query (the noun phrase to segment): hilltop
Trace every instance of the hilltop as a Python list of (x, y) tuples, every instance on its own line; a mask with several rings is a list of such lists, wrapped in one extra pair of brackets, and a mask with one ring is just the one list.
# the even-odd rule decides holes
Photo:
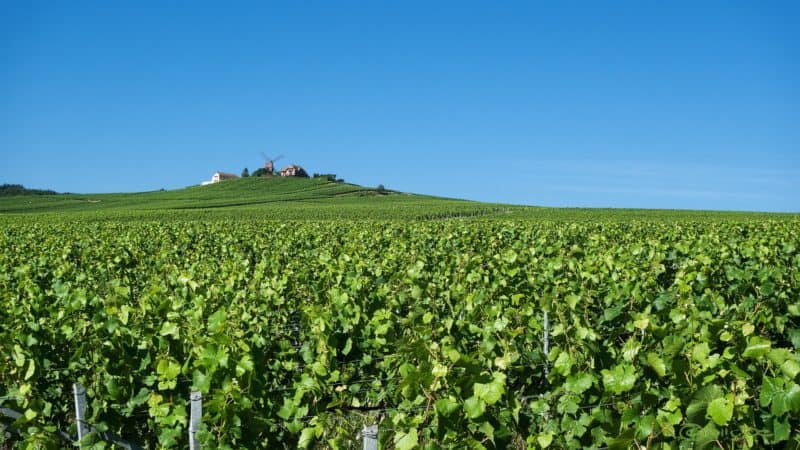
[(468, 216), (494, 213), (501, 209), (500, 205), (404, 193), (334, 181), (326, 178), (266, 177), (247, 177), (201, 186), (192, 186), (181, 189), (131, 193), (95, 194), (67, 194), (5, 197), (0, 199), (0, 215), (70, 215), (83, 218), (101, 218), (220, 217), (249, 217), (283, 219), (352, 218), (364, 219), (415, 218), (428, 218), (454, 216)]

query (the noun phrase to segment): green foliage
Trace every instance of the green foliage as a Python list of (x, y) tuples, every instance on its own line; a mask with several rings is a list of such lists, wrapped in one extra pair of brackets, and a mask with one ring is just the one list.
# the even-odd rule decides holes
[[(204, 394), (202, 439), (209, 448), (347, 448), (364, 424), (380, 423), (382, 445), (391, 448), (691, 448), (760, 448), (799, 445), (800, 383), (800, 223), (791, 220), (590, 222), (504, 220), (492, 221), (272, 221), (259, 219), (117, 221), (27, 220), (4, 218), (0, 242), (0, 405), (24, 413), (13, 425), (26, 445), (59, 447), (51, 432), (71, 427), (70, 383), (77, 381), (87, 386), (89, 422), (148, 448), (186, 448), (189, 391), (200, 390)], [(542, 353), (542, 311), (549, 310), (551, 351)]]
[(602, 369), (603, 381), (605, 388), (616, 394), (620, 394), (629, 391), (634, 387), (637, 377), (635, 369), (631, 364), (619, 364), (610, 369)]
[(57, 194), (55, 191), (49, 190), (34, 189), (26, 188), (22, 185), (18, 184), (2, 184), (0, 187), (0, 197), (15, 196), (38, 195), (53, 195)]
[[(331, 182), (336, 182), (337, 180), (337, 176), (336, 174), (326, 173), (313, 173), (312, 178), (321, 178)], [(340, 180), (338, 181), (342, 181), (344, 180)]]

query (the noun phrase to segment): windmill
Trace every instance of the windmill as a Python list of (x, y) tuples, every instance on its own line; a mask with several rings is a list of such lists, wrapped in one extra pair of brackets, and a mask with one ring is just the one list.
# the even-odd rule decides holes
[(273, 175), (274, 171), (274, 163), (284, 157), (280, 155), (274, 158), (266, 155), (265, 153), (261, 152), (261, 154), (265, 161), (264, 169), (268, 175)]

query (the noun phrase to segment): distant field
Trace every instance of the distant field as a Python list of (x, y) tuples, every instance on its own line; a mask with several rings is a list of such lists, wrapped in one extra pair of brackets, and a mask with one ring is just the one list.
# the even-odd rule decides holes
[(486, 218), (561, 220), (573, 221), (600, 220), (617, 221), (640, 220), (748, 220), (768, 218), (780, 220), (797, 219), (797, 214), (625, 209), (553, 208), (494, 204), (388, 191), (382, 193), (373, 188), (318, 179), (274, 178), (253, 178), (227, 181), (209, 186), (194, 186), (183, 189), (134, 193), (100, 194), (72, 194), (0, 197), (0, 216), (33, 219), (38, 221), (66, 217), (82, 220), (99, 220), (243, 218), (288, 220), (367, 219), (434, 219), (475, 217)]

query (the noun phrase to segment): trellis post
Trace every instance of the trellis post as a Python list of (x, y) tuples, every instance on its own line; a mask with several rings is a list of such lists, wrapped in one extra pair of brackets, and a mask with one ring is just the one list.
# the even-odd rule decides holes
[(77, 435), (79, 446), (86, 435), (90, 432), (88, 424), (86, 421), (86, 389), (79, 383), (73, 383), (73, 392), (75, 408)]
[(376, 425), (367, 426), (365, 425), (361, 433), (363, 440), (363, 450), (378, 450), (378, 426)]
[(202, 394), (198, 391), (192, 391), (190, 395), (190, 412), (189, 435), (189, 444), (190, 450), (200, 450), (200, 445), (197, 439), (197, 433), (200, 425), (202, 413)]

